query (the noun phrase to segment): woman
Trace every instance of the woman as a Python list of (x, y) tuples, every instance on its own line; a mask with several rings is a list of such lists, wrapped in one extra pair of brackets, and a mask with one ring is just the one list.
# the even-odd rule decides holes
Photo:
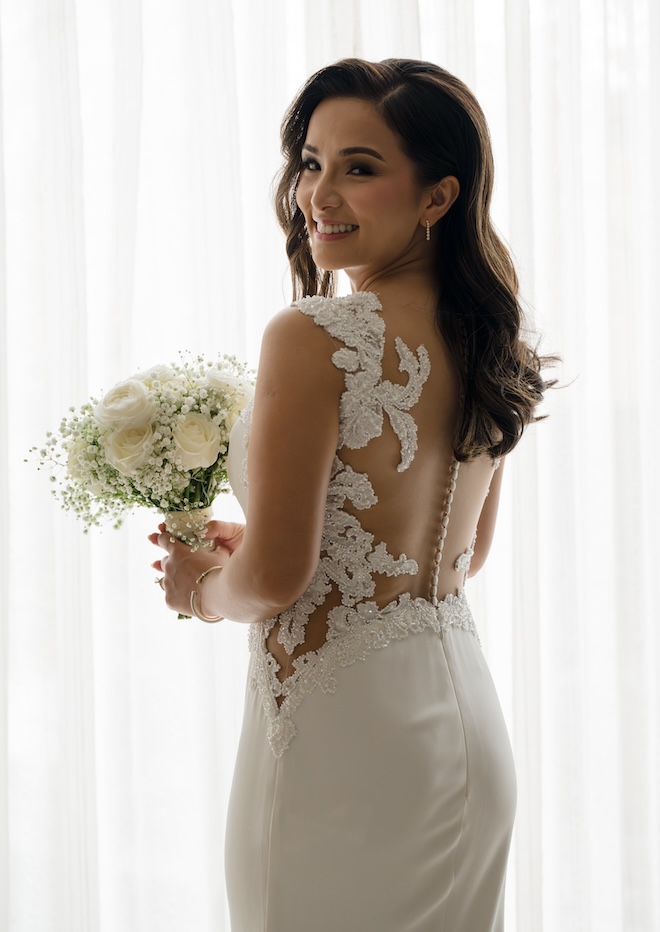
[[(516, 445), (546, 387), (540, 373), (543, 360), (521, 339), (521, 316), (513, 263), (488, 219), (493, 171), (487, 125), (476, 101), (463, 83), (433, 64), (397, 59), (377, 64), (350, 59), (317, 72), (300, 92), (283, 122), (284, 167), (277, 194), (277, 212), (286, 236), (295, 293), (300, 299), (273, 319), (265, 331), (253, 410), (240, 429), (249, 434), (247, 526), (211, 524), (216, 550), (194, 553), (162, 532), (151, 539), (168, 552), (158, 563), (170, 608), (210, 620), (222, 617), (252, 623), (250, 675), (227, 829), (227, 876), (233, 932), (486, 932), (502, 928), (504, 880), (515, 806), (515, 778), (506, 729), (463, 591), (465, 579), (484, 563), (492, 539), (502, 473), (500, 459)], [(243, 447), (237, 432), (232, 439), (232, 484), (245, 504)], [(334, 298), (334, 273), (342, 268), (349, 277), (353, 294)]]

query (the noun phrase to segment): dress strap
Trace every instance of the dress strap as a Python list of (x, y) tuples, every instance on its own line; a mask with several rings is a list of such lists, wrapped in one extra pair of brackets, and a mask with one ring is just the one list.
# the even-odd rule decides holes
[(460, 465), (459, 461), (453, 456), (450, 466), (450, 477), (443, 506), (440, 530), (433, 562), (430, 595), (430, 600), (433, 606), (438, 606), (439, 602), (437, 596), (439, 574), (452, 506)]

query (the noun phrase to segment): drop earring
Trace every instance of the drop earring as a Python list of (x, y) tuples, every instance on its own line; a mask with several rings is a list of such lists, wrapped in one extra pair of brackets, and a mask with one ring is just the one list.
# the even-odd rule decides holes
[(428, 219), (426, 219), (426, 242), (430, 242), (431, 238), (430, 225), (430, 223)]

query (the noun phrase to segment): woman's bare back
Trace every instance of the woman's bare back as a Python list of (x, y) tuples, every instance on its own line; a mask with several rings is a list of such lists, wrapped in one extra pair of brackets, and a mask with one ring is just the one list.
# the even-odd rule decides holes
[[(273, 625), (265, 644), (279, 666), (277, 676), (281, 683), (294, 671), (294, 661), (303, 654), (320, 648), (332, 634), (332, 619), (367, 600), (382, 608), (407, 593), (412, 599), (442, 599), (463, 589), (479, 519), (494, 471), (493, 461), (486, 456), (458, 467), (451, 449), (459, 403), (458, 377), (431, 314), (411, 306), (381, 305), (375, 295), (367, 293), (339, 299), (309, 299), (299, 305), (329, 334), (327, 353), (345, 373), (345, 389), (340, 401), (340, 440), (335, 469), (340, 480), (338, 494), (331, 483), (330, 495), (342, 517), (331, 521), (324, 538), (320, 567), (325, 566), (326, 590), (320, 604), (309, 604), (302, 637), (291, 637), (290, 612)], [(387, 553), (390, 563), (398, 562), (398, 570), (378, 571), (378, 552)]]

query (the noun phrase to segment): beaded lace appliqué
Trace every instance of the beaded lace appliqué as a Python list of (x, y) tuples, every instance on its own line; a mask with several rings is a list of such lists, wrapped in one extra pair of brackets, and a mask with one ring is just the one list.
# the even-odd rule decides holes
[[(329, 485), (319, 564), (307, 590), (291, 608), (264, 624), (252, 625), (249, 645), (253, 653), (252, 684), (259, 691), (268, 723), (268, 738), (275, 756), (285, 752), (296, 730), (292, 716), (306, 694), (317, 688), (329, 693), (336, 688), (336, 670), (365, 658), (372, 650), (429, 627), (440, 635), (451, 625), (476, 633), (464, 595), (449, 596), (441, 602), (403, 596), (381, 610), (371, 599), (375, 591), (374, 573), (390, 576), (418, 573), (417, 563), (402, 554), (395, 558), (345, 507), (348, 502), (354, 512), (371, 508), (378, 501), (367, 474), (357, 472), (335, 457)], [(397, 469), (402, 472), (412, 464), (417, 448), (417, 427), (409, 411), (417, 402), (430, 372), (429, 355), (422, 345), (414, 352), (398, 337), (395, 342), (401, 372), (408, 374), (407, 384), (401, 385), (382, 379), (385, 327), (378, 298), (372, 293), (360, 293), (342, 298), (310, 297), (296, 303), (300, 310), (344, 345), (332, 354), (333, 364), (345, 372), (345, 389), (340, 399), (338, 448), (360, 449), (382, 434), (385, 414), (401, 445), (401, 458)], [(306, 652), (293, 661), (293, 672), (282, 681), (277, 678), (279, 664), (265, 646), (269, 632), (279, 621), (278, 640), (290, 655), (305, 640), (305, 627), (311, 614), (322, 604), (334, 586), (341, 595), (341, 604), (329, 611), (327, 641), (317, 650)]]
[[(386, 647), (392, 642), (429, 629), (441, 637), (449, 628), (460, 628), (478, 638), (477, 631), (464, 592), (457, 595), (448, 595), (435, 607), (426, 599), (412, 599), (407, 593), (381, 610), (375, 603), (361, 603), (354, 611), (354, 618), (360, 621), (340, 637), (329, 638), (319, 650), (306, 652), (294, 662), (295, 671), (281, 684), (275, 675), (279, 665), (265, 648), (263, 634), (255, 625), (250, 632), (250, 648), (254, 655), (251, 683), (260, 695), (267, 720), (267, 737), (273, 753), (277, 757), (282, 757), (296, 733), (294, 714), (306, 696), (318, 688), (327, 693), (335, 692), (337, 687), (336, 673), (339, 669), (367, 659), (371, 651)], [(281, 694), (286, 696), (285, 702), (279, 708), (275, 697)], [(274, 683), (283, 688), (280, 694)]]
[(411, 463), (417, 448), (417, 426), (408, 411), (419, 399), (422, 388), (430, 373), (430, 362), (426, 347), (419, 346), (415, 355), (398, 337), (394, 342), (400, 360), (399, 371), (407, 373), (408, 381), (405, 386), (382, 379), (382, 363), (385, 339), (385, 324), (377, 312), (382, 309), (375, 294), (361, 293), (347, 298), (327, 299), (312, 296), (296, 303), (299, 309), (312, 318), (332, 336), (342, 341), (346, 345), (334, 353), (332, 359), (337, 368), (345, 370), (345, 390), (340, 401), (340, 430), (338, 447), (361, 448), (382, 433), (384, 412), (388, 416), (391, 425), (401, 444), (401, 461), (397, 470), (404, 471)]

